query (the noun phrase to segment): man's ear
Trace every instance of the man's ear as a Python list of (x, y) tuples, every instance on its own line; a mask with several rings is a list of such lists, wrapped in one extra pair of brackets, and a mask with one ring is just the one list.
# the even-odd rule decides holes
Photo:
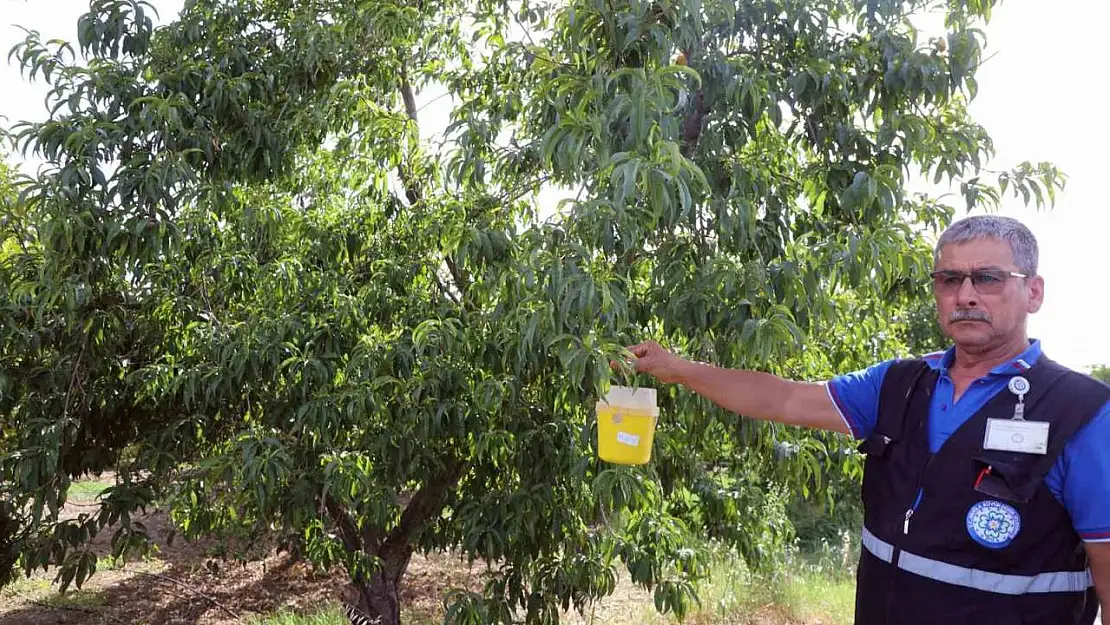
[(1027, 308), (1028, 313), (1032, 314), (1038, 312), (1043, 305), (1045, 284), (1042, 276), (1038, 275), (1029, 279), (1027, 287), (1029, 291), (1029, 298)]

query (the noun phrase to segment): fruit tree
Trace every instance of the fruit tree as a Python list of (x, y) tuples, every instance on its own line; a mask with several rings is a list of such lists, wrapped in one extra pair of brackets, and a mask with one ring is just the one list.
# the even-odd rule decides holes
[[(118, 552), (145, 544), (139, 508), (165, 504), (185, 536), (278, 537), (303, 558), (349, 572), (361, 610), (389, 625), (399, 622), (399, 585), (415, 552), (451, 549), (489, 564), (484, 591), (448, 596), (448, 620), (457, 623), (557, 622), (560, 612), (612, 593), (618, 567), (653, 592), (658, 609), (684, 614), (709, 566), (707, 542), (733, 546), (756, 565), (787, 536), (778, 492), (809, 486), (853, 460), (841, 440), (750, 422), (671, 387), (660, 391), (662, 415), (651, 464), (633, 468), (604, 465), (595, 455), (593, 403), (614, 379), (635, 382), (609, 366), (630, 343), (652, 337), (694, 358), (812, 378), (900, 351), (898, 313), (919, 303), (930, 258), (926, 235), (964, 207), (991, 206), (1009, 191), (1049, 204), (1063, 177), (1047, 163), (990, 173), (991, 141), (967, 113), (994, 0), (309, 0), (188, 0), (180, 14), (157, 29), (144, 0), (93, 0), (72, 45), (31, 34), (10, 55), (29, 79), (49, 84), (48, 115), (10, 128), (15, 150), (46, 165), (18, 187), (0, 186), (0, 469), (6, 548), (23, 571), (58, 564), (61, 583), (82, 583), (96, 568), (84, 541), (111, 526)], [(98, 506), (71, 520), (58, 517), (73, 478), (109, 468), (119, 476)], [(912, 20), (929, 10), (943, 14), (943, 49), (919, 34)], [(959, 188), (957, 206), (909, 189), (918, 177)], [(784, 441), (798, 453), (775, 454)]]

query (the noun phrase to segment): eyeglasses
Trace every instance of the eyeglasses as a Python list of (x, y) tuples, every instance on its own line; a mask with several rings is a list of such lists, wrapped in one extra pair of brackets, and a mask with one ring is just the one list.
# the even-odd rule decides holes
[(948, 270), (934, 272), (930, 274), (934, 282), (934, 287), (937, 291), (950, 293), (959, 290), (966, 279), (970, 278), (974, 289), (981, 294), (988, 295), (1001, 293), (1007, 280), (1012, 277), (1021, 278), (1028, 278), (1026, 274), (1011, 271), (999, 270), (976, 270), (968, 272)]

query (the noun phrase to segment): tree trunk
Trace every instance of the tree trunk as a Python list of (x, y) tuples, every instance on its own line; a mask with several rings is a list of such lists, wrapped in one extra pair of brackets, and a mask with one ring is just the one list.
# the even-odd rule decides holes
[(443, 472), (414, 493), (402, 512), (398, 525), (383, 535), (380, 528), (368, 526), (360, 530), (349, 513), (333, 500), (325, 500), (324, 504), (330, 516), (334, 521), (347, 548), (353, 551), (359, 550), (376, 555), (381, 565), (371, 576), (353, 579), (346, 600), (349, 618), (353, 625), (400, 625), (400, 587), (414, 550), (413, 542), (426, 523), (442, 511), (446, 493), (458, 480), (462, 473), (462, 464), (456, 461), (448, 462)]
[(4, 587), (15, 578), (15, 566), (18, 556), (17, 538), (20, 528), (19, 524), (14, 513), (14, 508), (7, 502), (0, 502), (0, 587)]
[[(381, 562), (381, 568), (367, 580), (356, 580), (352, 583), (353, 593), (352, 607), (369, 622), (363, 623), (351, 618), (353, 625), (400, 625), (400, 586), (413, 553), (412, 540), (427, 521), (442, 510), (445, 492), (461, 477), (462, 463), (449, 462), (443, 475), (431, 480), (406, 503), (398, 526), (383, 538), (374, 527), (358, 533), (347, 513), (330, 510), (339, 525), (348, 549), (360, 545), (375, 551)], [(414, 125), (419, 125), (415, 93), (408, 73), (407, 62), (402, 62), (400, 69), (400, 91), (406, 114)], [(401, 162), (396, 168), (410, 206), (420, 202), (423, 197), (423, 186)], [(459, 292), (465, 293), (466, 282), (452, 259), (448, 256), (447, 263)]]
[[(401, 625), (401, 615), (400, 586), (411, 557), (413, 549), (407, 545), (402, 550), (389, 557), (383, 557), (382, 568), (366, 581), (352, 583), (354, 600), (348, 603), (354, 608), (355, 618), (348, 616), (354, 625)], [(358, 616), (366, 619), (366, 624), (358, 621)]]
[(695, 93), (691, 109), (687, 117), (682, 124), (682, 150), (685, 156), (690, 157), (694, 152), (703, 130), (704, 118), (709, 109), (704, 100), (704, 89), (698, 89)]

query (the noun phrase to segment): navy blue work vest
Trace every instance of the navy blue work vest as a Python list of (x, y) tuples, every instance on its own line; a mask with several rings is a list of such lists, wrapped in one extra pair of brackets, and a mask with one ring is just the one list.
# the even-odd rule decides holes
[(1110, 398), (1110, 388), (1091, 378), (1069, 370), (1043, 357), (1023, 375), (1031, 384), (1024, 399), (1026, 420), (1050, 422), (1048, 452), (1044, 455), (983, 450), (988, 418), (1012, 419), (1017, 398), (1004, 389), (957, 429), (934, 454), (929, 450), (928, 419), (931, 398), (939, 373), (922, 360), (899, 360), (886, 372), (880, 394), (878, 419), (873, 433), (861, 443), (860, 450), (867, 455), (863, 487), (865, 525), (857, 580), (856, 625), (986, 625), (990, 624), (1091, 625), (1098, 609), (1083, 544), (1066, 510), (1042, 482), (1070, 439)]

